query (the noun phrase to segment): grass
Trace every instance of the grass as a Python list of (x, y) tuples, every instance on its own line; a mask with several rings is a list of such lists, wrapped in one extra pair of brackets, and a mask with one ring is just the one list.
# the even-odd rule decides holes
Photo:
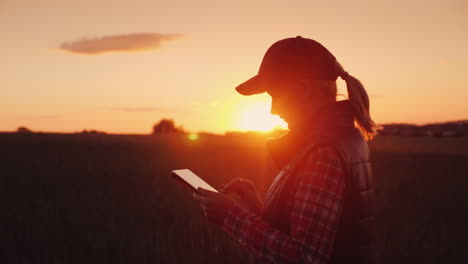
[[(3, 163), (0, 178), (0, 263), (245, 263), (250, 261), (249, 255), (229, 237), (203, 218), (199, 207), (188, 191), (169, 178), (170, 169), (189, 168), (216, 187), (235, 177), (249, 178), (256, 182), (261, 193), (265, 192), (277, 172), (268, 156), (262, 141), (254, 137), (233, 136), (229, 137), (202, 135), (195, 141), (179, 136), (61, 135), (57, 134), (0, 134), (0, 159)], [(377, 187), (379, 231), (383, 263), (465, 263), (468, 259), (468, 254), (464, 248), (467, 243), (468, 200), (465, 195), (468, 184), (468, 138), (445, 138), (379, 137), (371, 143), (374, 172)]]

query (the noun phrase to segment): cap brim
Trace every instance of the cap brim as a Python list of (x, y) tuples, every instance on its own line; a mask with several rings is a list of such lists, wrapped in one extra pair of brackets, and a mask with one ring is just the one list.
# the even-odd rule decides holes
[(240, 94), (248, 96), (249, 95), (259, 94), (262, 93), (266, 91), (263, 80), (261, 79), (259, 75), (256, 75), (243, 83), (239, 85), (235, 88)]

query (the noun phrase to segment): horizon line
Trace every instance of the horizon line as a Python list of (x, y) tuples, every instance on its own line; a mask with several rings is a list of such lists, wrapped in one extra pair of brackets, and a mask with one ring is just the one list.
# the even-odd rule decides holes
[[(94, 132), (103, 133), (111, 135), (148, 135), (152, 134), (150, 128), (148, 133), (130, 132), (119, 132), (107, 131), (96, 129), (87, 129), (85, 128), (80, 130), (68, 131), (52, 131), (54, 130), (47, 131), (30, 129), (29, 127), (22, 125), (13, 130), (0, 130), (0, 133), (17, 133), (19, 128), (25, 128), (29, 129), (33, 133), (59, 134), (77, 134), (82, 133), (85, 131), (90, 132)], [(228, 133), (245, 133), (254, 132), (263, 133), (267, 133), (272, 131), (281, 130), (287, 131), (289, 129), (283, 129), (280, 127), (265, 131), (259, 130), (226, 130), (223, 132), (218, 132), (205, 130), (191, 131), (183, 131), (189, 134), (191, 133), (200, 134), (204, 133), (218, 135), (225, 135)], [(420, 127), (431, 125), (439, 125), (451, 123), (468, 123), (468, 118), (466, 119), (462, 119), (447, 121), (443, 121), (427, 123), (422, 124), (410, 123), (400, 122), (402, 123), (395, 122), (389, 123), (385, 123), (379, 124), (383, 126), (394, 125), (410, 125)]]

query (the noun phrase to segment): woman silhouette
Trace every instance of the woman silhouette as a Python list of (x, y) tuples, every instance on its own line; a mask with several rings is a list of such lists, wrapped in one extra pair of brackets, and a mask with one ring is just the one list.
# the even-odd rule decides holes
[[(194, 197), (199, 200), (207, 218), (219, 225), (252, 253), (258, 263), (376, 263), (377, 259), (375, 240), (376, 234), (373, 209), (374, 192), (368, 146), (365, 141), (371, 139), (380, 128), (370, 117), (368, 95), (359, 80), (347, 73), (328, 50), (315, 40), (299, 37), (280, 40), (273, 44), (265, 54), (257, 75), (238, 86), (236, 90), (245, 96), (266, 92), (272, 97), (271, 113), (279, 115), (288, 123), (289, 132), (280, 138), (267, 140), (267, 145), (275, 163), (280, 170), (268, 191), (264, 203), (259, 197), (251, 181), (237, 178), (225, 185), (218, 194), (201, 188)], [(349, 100), (336, 101), (337, 92), (336, 80), (339, 76), (346, 82)], [(233, 194), (243, 199), (233, 200)]]

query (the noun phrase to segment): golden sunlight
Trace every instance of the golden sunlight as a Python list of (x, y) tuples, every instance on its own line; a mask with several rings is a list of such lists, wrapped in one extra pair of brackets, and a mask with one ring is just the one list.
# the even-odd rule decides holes
[(196, 141), (199, 137), (197, 133), (191, 133), (188, 135), (188, 139), (190, 139), (192, 141)]
[(287, 123), (282, 119), (279, 116), (270, 114), (270, 108), (271, 100), (270, 102), (262, 100), (263, 101), (256, 101), (246, 107), (246, 110), (242, 111), (239, 122), (239, 129), (244, 130), (270, 131), (276, 127), (287, 128)]

